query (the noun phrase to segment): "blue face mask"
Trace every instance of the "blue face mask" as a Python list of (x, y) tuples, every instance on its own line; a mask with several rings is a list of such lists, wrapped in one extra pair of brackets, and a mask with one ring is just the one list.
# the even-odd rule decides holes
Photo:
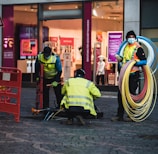
[(129, 44), (132, 44), (137, 41), (136, 40), (135, 38), (128, 38), (127, 40)]

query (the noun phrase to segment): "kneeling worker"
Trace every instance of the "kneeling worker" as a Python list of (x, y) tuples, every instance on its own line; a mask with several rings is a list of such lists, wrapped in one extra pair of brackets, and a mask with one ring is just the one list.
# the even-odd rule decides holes
[(85, 74), (85, 72), (83, 69), (79, 69), (75, 71), (75, 73), (74, 78), (69, 78), (65, 83), (62, 88), (62, 93), (64, 96), (61, 102), (60, 106), (61, 108), (65, 108), (68, 118), (67, 122), (65, 123), (69, 124), (73, 124), (73, 118), (76, 118), (83, 126), (85, 123), (85, 122), (82, 117), (86, 117), (88, 115), (97, 116), (97, 114), (95, 110), (94, 99), (101, 97), (101, 94), (99, 90), (95, 85), (94, 83), (84, 78)]

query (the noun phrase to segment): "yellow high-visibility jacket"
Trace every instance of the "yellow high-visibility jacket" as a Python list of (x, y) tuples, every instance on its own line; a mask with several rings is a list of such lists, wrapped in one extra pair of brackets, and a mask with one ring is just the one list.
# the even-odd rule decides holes
[[(125, 48), (123, 54), (123, 60), (122, 61), (124, 65), (127, 61), (128, 61), (133, 59), (137, 61), (138, 59), (138, 57), (136, 55), (137, 50), (140, 46), (136, 41), (135, 43), (131, 45), (129, 43)], [(131, 71), (132, 72), (138, 71), (140, 69), (138, 67), (134, 66)]]
[(56, 67), (55, 66), (56, 60), (56, 56), (55, 55), (51, 55), (49, 59), (47, 60), (45, 59), (43, 53), (42, 53), (38, 55), (38, 59), (40, 62), (41, 63), (44, 65), (44, 76), (46, 79), (50, 79), (54, 77), (57, 73)]
[(66, 81), (62, 88), (62, 93), (64, 96), (62, 100), (60, 105), (65, 107), (67, 109), (71, 106), (78, 106), (82, 107), (86, 110), (89, 110), (92, 115), (96, 116), (97, 114), (94, 107), (94, 102), (92, 101), (96, 98), (101, 96), (101, 94), (99, 90), (95, 85), (94, 83), (86, 79), (79, 77), (75, 77), (77, 78), (71, 78)]

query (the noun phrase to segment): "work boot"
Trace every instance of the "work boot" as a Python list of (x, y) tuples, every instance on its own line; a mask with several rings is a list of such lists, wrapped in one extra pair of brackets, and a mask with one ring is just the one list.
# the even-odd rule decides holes
[(111, 120), (111, 121), (115, 122), (116, 121), (123, 121), (125, 120), (121, 117), (115, 116), (116, 117), (112, 117)]
[(76, 118), (78, 122), (80, 122), (81, 125), (85, 125), (85, 122), (82, 117), (83, 116), (77, 115)]

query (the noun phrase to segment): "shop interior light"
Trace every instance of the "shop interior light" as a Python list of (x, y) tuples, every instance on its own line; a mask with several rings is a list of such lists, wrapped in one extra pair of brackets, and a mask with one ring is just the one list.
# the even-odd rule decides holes
[(97, 13), (96, 9), (94, 8), (93, 7), (92, 13), (94, 16), (98, 16)]

